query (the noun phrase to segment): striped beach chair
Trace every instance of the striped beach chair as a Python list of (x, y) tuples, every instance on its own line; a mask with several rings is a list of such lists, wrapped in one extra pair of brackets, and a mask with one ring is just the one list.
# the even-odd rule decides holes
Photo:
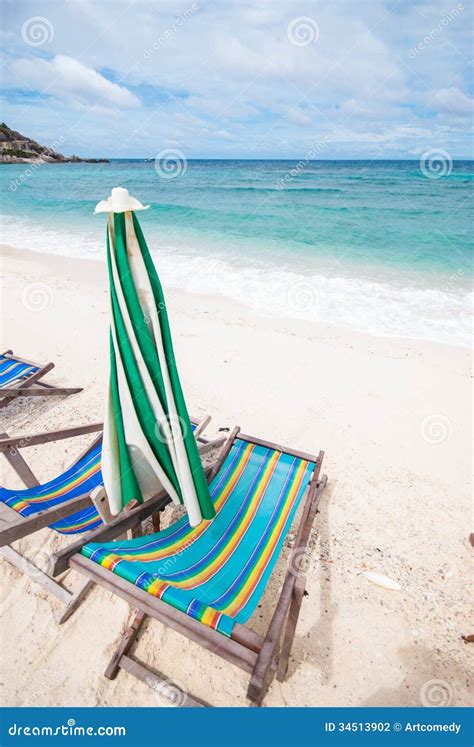
[[(54, 575), (70, 567), (129, 601), (139, 611), (131, 627), (125, 634), (105, 673), (107, 677), (114, 678), (121, 667), (158, 690), (168, 680), (128, 654), (147, 614), (160, 620), (251, 674), (248, 697), (255, 704), (260, 705), (274, 670), (280, 680), (285, 678), (297, 620), (305, 589), (303, 561), (311, 528), (327, 478), (319, 476), (324, 452), (314, 456), (241, 434), (237, 427), (232, 433), (209, 477), (211, 495), (216, 509), (216, 518), (191, 528), (186, 516), (160, 532), (131, 540), (113, 539), (111, 532), (98, 529), (84, 541), (79, 541), (53, 556), (51, 569)], [(285, 537), (301, 502), (304, 503), (288, 568), (277, 604), (266, 635), (261, 636), (245, 625), (259, 604), (281, 551)], [(181, 693), (180, 704), (191, 706), (204, 705), (203, 701), (187, 693)], [(129, 516), (126, 524), (118, 522), (114, 530), (115, 539), (131, 524)], [(136, 522), (144, 509), (136, 509)]]
[[(91, 586), (89, 581), (74, 595), (11, 547), (11, 543), (48, 526), (53, 530), (64, 535), (83, 534), (101, 526), (103, 522), (91, 500), (91, 493), (103, 484), (101, 469), (101, 432), (67, 470), (48, 482), (41, 485), (19, 452), (20, 448), (96, 432), (102, 430), (102, 422), (43, 434), (11, 438), (6, 437), (0, 438), (0, 449), (28, 488), (19, 490), (0, 487), (0, 553), (9, 561), (63, 601), (65, 605), (57, 621), (62, 623), (72, 614)], [(201, 454), (223, 444), (225, 438), (208, 440), (201, 434), (211, 419), (207, 417), (200, 420), (192, 420), (193, 431), (198, 441)]]
[(10, 349), (0, 354), (0, 408), (7, 406), (12, 399), (21, 396), (69, 395), (83, 390), (79, 388), (70, 388), (56, 387), (39, 380), (54, 367), (54, 363), (50, 362), (45, 365), (41, 365), (18, 357)]

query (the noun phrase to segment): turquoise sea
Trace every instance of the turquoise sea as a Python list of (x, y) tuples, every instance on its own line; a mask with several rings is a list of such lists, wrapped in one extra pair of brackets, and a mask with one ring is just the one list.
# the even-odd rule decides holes
[(0, 168), (3, 198), (2, 241), (11, 245), (71, 256), (105, 259), (105, 217), (92, 215), (95, 204), (108, 196), (113, 186), (123, 186), (150, 208), (138, 215), (164, 284), (194, 292), (220, 294), (238, 300), (266, 315), (317, 320), (382, 335), (420, 338), (465, 345), (470, 345), (472, 302), (472, 209), (474, 162), (462, 161), (421, 169), (419, 161), (241, 161), (196, 160), (168, 165), (139, 161), (115, 161), (108, 164), (4, 165)]

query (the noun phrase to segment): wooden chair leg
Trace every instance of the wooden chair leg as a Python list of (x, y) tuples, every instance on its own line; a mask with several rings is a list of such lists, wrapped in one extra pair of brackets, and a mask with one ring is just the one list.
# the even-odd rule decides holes
[[(133, 539), (142, 536), (142, 525), (141, 523), (131, 528), (127, 533), (127, 539)], [(124, 512), (129, 512), (135, 508), (139, 505), (138, 501), (132, 499), (127, 505)]]
[(118, 674), (122, 657), (127, 654), (134, 642), (146, 618), (146, 614), (138, 610), (131, 624), (127, 629), (124, 634), (106, 669), (104, 673), (105, 677), (109, 679), (114, 679)]
[(65, 604), (69, 603), (70, 597), (70, 592), (66, 589), (58, 582), (49, 576), (30, 561), (10, 546), (7, 545), (0, 548), (0, 554), (9, 562), (17, 568), (21, 573), (26, 575), (45, 589), (49, 593), (53, 595)]
[(290, 655), (301, 605), (304, 596), (305, 588), (305, 579), (302, 577), (297, 579), (294, 586), (293, 593), (282, 645), (279, 655), (276, 676), (277, 680), (281, 682), (285, 680), (288, 668), (289, 659)]
[[(299, 577), (295, 581), (291, 595), (291, 600), (286, 620), (283, 642), (281, 648), (278, 647), (280, 635), (277, 631), (275, 637), (271, 637), (263, 644), (267, 651), (262, 650), (260, 655), (261, 663), (261, 673), (254, 671), (251, 678), (247, 694), (252, 706), (260, 706), (267, 691), (276, 668), (276, 677), (280, 682), (285, 679), (288, 667), (289, 657), (294, 636), (299, 613), (305, 589), (305, 577)], [(281, 625), (285, 624), (285, 617), (282, 618)]]
[(152, 515), (152, 522), (153, 532), (156, 533), (160, 531), (161, 519), (161, 513), (162, 512), (158, 511)]
[(76, 610), (87, 595), (94, 585), (94, 581), (88, 580), (76, 592), (71, 595), (70, 599), (58, 616), (57, 619), (58, 624), (63, 624)]
[(121, 661), (121, 667), (130, 674), (144, 683), (158, 694), (158, 699), (162, 702), (166, 700), (175, 707), (209, 707), (210, 704), (193, 695), (183, 690), (164, 675), (158, 672), (152, 670), (141, 662), (124, 654)]
[[(160, 531), (160, 523), (161, 511), (158, 510), (153, 513), (151, 518), (152, 522), (153, 532), (155, 533)], [(143, 527), (141, 523), (127, 532), (128, 539), (138, 538), (137, 537), (143, 536)], [(126, 511), (131, 510), (139, 505), (137, 501), (131, 501), (127, 506)]]
[[(317, 512), (320, 499), (327, 483), (327, 478), (324, 474), (319, 481), (318, 478), (321, 461), (314, 474), (304, 507), (290, 561), (277, 604), (251, 676), (247, 694), (248, 699), (257, 705), (260, 705), (268, 687), (275, 668), (278, 668), (281, 635), (285, 625), (287, 629), (286, 644), (283, 649), (281, 669), (281, 673), (287, 669), (287, 659), (296, 628), (297, 614), (290, 615), (290, 608), (299, 611), (304, 590), (304, 581), (302, 576), (296, 577), (292, 565), (292, 561), (296, 554), (305, 551), (308, 541), (311, 528)], [(299, 590), (295, 599), (295, 589), (297, 585)]]
[(16, 567), (22, 573), (26, 575), (43, 588), (62, 602), (65, 606), (59, 614), (57, 620), (59, 624), (65, 622), (75, 611), (90, 590), (94, 586), (94, 582), (89, 579), (81, 586), (77, 592), (72, 593), (26, 558), (15, 550), (10, 546), (7, 545), (0, 548), (0, 554), (4, 556), (6, 560)]
[(137, 611), (131, 625), (127, 628), (104, 673), (105, 677), (111, 680), (116, 677), (120, 669), (123, 669), (136, 678), (143, 682), (158, 694), (159, 699), (169, 701), (172, 705), (182, 707), (205, 707), (210, 705), (206, 702), (184, 691), (170, 680), (160, 673), (152, 670), (142, 662), (129, 656), (128, 654), (140, 631), (147, 616), (143, 611)]

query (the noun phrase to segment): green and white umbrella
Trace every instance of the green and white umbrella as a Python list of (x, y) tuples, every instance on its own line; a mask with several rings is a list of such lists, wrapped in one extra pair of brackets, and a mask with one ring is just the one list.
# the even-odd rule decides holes
[(193, 527), (205, 519), (212, 519), (215, 513), (190, 422), (175, 361), (169, 323), (162, 287), (138, 221), (134, 212), (146, 208), (123, 188), (114, 188), (110, 197), (98, 204), (95, 213), (108, 212), (107, 253), (111, 303), (110, 358), (110, 374), (105, 416), (102, 452), (102, 472), (110, 513), (115, 516), (132, 500), (142, 502), (164, 488), (174, 502), (184, 504)]

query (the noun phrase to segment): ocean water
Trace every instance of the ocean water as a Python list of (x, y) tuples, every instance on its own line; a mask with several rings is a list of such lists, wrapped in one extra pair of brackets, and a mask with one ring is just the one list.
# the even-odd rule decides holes
[(420, 338), (463, 345), (471, 345), (473, 224), (472, 213), (474, 162), (462, 161), (421, 169), (418, 161), (320, 161), (316, 162), (196, 160), (157, 165), (152, 161), (115, 161), (108, 164), (2, 165), (0, 175), (3, 196), (2, 241), (11, 245), (70, 256), (105, 260), (105, 217), (92, 215), (95, 204), (108, 196), (113, 186), (123, 186), (151, 208), (138, 215), (163, 284), (198, 293), (220, 294), (236, 299), (266, 315), (322, 321), (380, 335)]

